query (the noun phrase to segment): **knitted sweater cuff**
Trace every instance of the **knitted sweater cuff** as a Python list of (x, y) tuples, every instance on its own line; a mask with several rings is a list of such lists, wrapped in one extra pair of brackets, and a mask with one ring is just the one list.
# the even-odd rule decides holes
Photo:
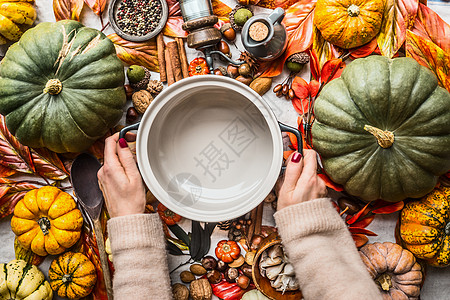
[(111, 243), (111, 247), (113, 251), (119, 251), (129, 249), (152, 247), (164, 248), (165, 246), (162, 225), (158, 214), (137, 214), (135, 215), (130, 215), (112, 218), (107, 223), (108, 233)]
[(344, 229), (346, 225), (333, 206), (330, 198), (320, 198), (286, 207), (274, 214), (274, 217), (282, 239), (286, 242), (313, 234)]

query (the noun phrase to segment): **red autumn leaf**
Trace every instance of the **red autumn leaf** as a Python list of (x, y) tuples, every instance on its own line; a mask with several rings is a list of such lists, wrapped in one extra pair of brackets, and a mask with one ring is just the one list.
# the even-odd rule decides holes
[(0, 114), (0, 164), (4, 166), (15, 170), (19, 172), (31, 174), (35, 172), (35, 168), (32, 161), (31, 157), (30, 148), (22, 145), (8, 130), (6, 126), (5, 117)]
[(355, 227), (364, 228), (371, 224), (375, 217), (375, 215), (371, 215), (363, 218), (359, 221), (356, 222), (352, 224), (352, 227)]
[(283, 155), (284, 160), (287, 160), (289, 157), (294, 151), (295, 150), (287, 150), (289, 151), (285, 151), (284, 150)]
[(419, 4), (419, 0), (397, 0), (395, 1), (387, 1), (380, 31), (377, 38), (377, 43), (382, 55), (391, 58), (396, 54), (405, 41), (406, 37), (406, 30), (412, 28), (417, 14)]
[(291, 100), (294, 108), (298, 114), (302, 115), (307, 113), (309, 108), (309, 97), (307, 98), (301, 99), (297, 97), (295, 97)]
[(366, 57), (372, 54), (377, 48), (377, 40), (375, 37), (373, 40), (368, 43), (362, 46), (356, 48), (350, 49), (349, 48), (349, 53), (351, 53), (351, 58), (353, 59)]
[(53, 9), (56, 21), (64, 20), (65, 19), (69, 19), (73, 20), (80, 21), (80, 16), (83, 8), (84, 2), (83, 0), (53, 0)]
[(289, 56), (296, 53), (306, 51), (312, 44), (313, 21), (314, 15), (314, 11), (316, 0), (301, 0), (290, 6), (286, 11), (286, 14), (283, 20), (283, 23), (286, 28), (288, 35), (288, 41), (285, 53), (279, 58), (271, 62), (270, 66), (267, 68), (261, 76), (264, 77), (274, 77), (279, 75), (283, 71), (284, 63)]
[(352, 237), (354, 241), (357, 248), (362, 247), (364, 245), (368, 242), (368, 237), (362, 234), (352, 234)]
[(417, 61), (422, 65), (428, 68), (435, 73), (438, 79), (439, 84), (443, 87), (450, 91), (450, 54), (446, 52), (439, 47), (431, 41), (423, 38), (410, 31), (407, 32), (406, 49), (406, 56), (414, 58)]
[(323, 84), (325, 84), (334, 79), (340, 77), (341, 74), (346, 65), (344, 64), (346, 63), (341, 60), (343, 59), (334, 59), (327, 61), (323, 66), (321, 72), (321, 79)]
[(3, 179), (0, 185), (0, 195), (2, 195), (0, 199), (0, 218), (6, 217), (12, 213), (16, 204), (24, 197), (27, 192), (31, 190), (36, 188), (35, 186), (25, 182), (17, 183), (12, 182), (8, 183)]
[(324, 181), (327, 187), (332, 189), (338, 192), (344, 191), (342, 186), (338, 184), (333, 182), (329, 177), (327, 174), (323, 173), (318, 173), (317, 175)]
[(312, 50), (314, 51), (317, 57), (318, 65), (322, 68), (326, 62), (330, 60), (334, 59), (340, 56), (340, 51), (333, 45), (324, 39), (321, 34), (319, 30), (315, 27), (314, 26), (313, 37)]
[(184, 24), (183, 18), (180, 16), (172, 16), (170, 17), (169, 17), (163, 30), (163, 34), (170, 37), (182, 37), (187, 36), (187, 32), (182, 29), (182, 24)]
[(372, 213), (377, 214), (389, 214), (402, 210), (404, 206), (404, 202), (402, 201), (394, 203), (381, 200), (377, 200), (374, 204), (374, 208), (371, 211)]
[(298, 142), (296, 137), (293, 133), (287, 132), (288, 135), (291, 143), (294, 149), (297, 150), (298, 150)]
[(65, 168), (64, 164), (60, 159), (57, 154), (45, 148), (39, 149), (31, 149), (32, 160), (36, 170), (36, 173), (47, 178), (54, 180), (63, 180), (67, 178), (69, 174)]
[(320, 79), (320, 69), (319, 62), (316, 51), (312, 49), (311, 48), (308, 52), (308, 54), (310, 58), (310, 68), (313, 79), (319, 81)]
[(312, 80), (308, 85), (309, 95), (310, 93), (311, 97), (315, 97), (316, 96), (318, 92), (320, 87), (320, 83), (316, 80)]
[(447, 53), (450, 52), (450, 25), (445, 22), (439, 15), (425, 5), (419, 3), (419, 8), (416, 19), (414, 25), (411, 31), (420, 36), (426, 39), (429, 39)]
[(356, 222), (359, 218), (364, 216), (370, 211), (367, 209), (370, 203), (367, 203), (362, 209), (347, 220), (347, 224), (351, 225)]
[(364, 228), (354, 227), (352, 226), (348, 228), (351, 233), (354, 234), (363, 234), (367, 236), (377, 236), (377, 234), (371, 231)]
[(0, 165), (0, 178), (5, 178), (13, 175), (17, 173), (16, 172), (15, 170), (8, 167), (6, 167), (2, 165)]
[(106, 0), (84, 0), (84, 1), (92, 10), (96, 15), (101, 16), (105, 10), (106, 5), (108, 1)]
[(301, 99), (304, 99), (309, 97), (309, 93), (308, 84), (304, 79), (299, 76), (295, 77), (292, 83), (292, 88), (296, 96)]
[(181, 16), (181, 11), (179, 3), (179, 1), (175, 0), (166, 0), (168, 7), (168, 15), (169, 17), (176, 16)]

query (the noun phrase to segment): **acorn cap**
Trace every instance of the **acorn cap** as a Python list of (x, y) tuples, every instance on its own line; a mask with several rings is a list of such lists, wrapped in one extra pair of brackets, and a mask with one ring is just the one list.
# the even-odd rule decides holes
[(302, 64), (306, 64), (310, 61), (309, 56), (306, 52), (300, 52), (298, 53), (292, 54), (287, 60), (287, 62), (293, 62)]
[(220, 29), (220, 30), (222, 34), (227, 30), (233, 27), (231, 25), (230, 23), (226, 23), (224, 24), (223, 24), (221, 28)]

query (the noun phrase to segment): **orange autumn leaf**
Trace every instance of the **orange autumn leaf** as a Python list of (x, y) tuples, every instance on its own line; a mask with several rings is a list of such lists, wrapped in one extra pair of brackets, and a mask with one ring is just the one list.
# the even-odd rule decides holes
[(292, 84), (291, 88), (292, 88), (296, 96), (301, 99), (307, 99), (310, 93), (308, 88), (308, 84), (302, 77), (298, 76), (296, 76), (293, 81)]
[(364, 228), (351, 226), (351, 227), (348, 228), (351, 233), (354, 234), (363, 234), (367, 236), (377, 236), (377, 234), (369, 230)]
[(361, 247), (367, 243), (368, 241), (368, 237), (363, 234), (352, 234), (352, 237), (355, 243), (356, 247)]
[(213, 11), (214, 15), (218, 16), (219, 17), (224, 17), (228, 18), (229, 14), (230, 13), (232, 9), (230, 7), (219, 0), (212, 0)]
[(311, 45), (313, 41), (313, 25), (314, 11), (316, 0), (300, 0), (288, 8), (282, 23), (283, 23), (287, 30), (288, 38), (287, 46), (284, 55), (270, 63), (267, 68), (261, 76), (266, 77), (274, 77), (279, 75), (283, 71), (284, 63), (289, 56), (296, 53), (306, 51)]
[(187, 36), (188, 33), (182, 29), (182, 25), (184, 22), (182, 17), (180, 16), (173, 16), (169, 17), (163, 30), (163, 34), (166, 36), (173, 37), (183, 37)]
[(336, 58), (339, 57), (340, 53), (338, 49), (333, 45), (325, 40), (322, 36), (319, 30), (315, 27), (314, 28), (313, 32), (312, 37), (313, 35), (312, 49), (315, 53), (317, 57), (319, 66), (320, 68), (328, 61)]
[(53, 9), (56, 21), (58, 21), (68, 19), (79, 21), (80, 21), (80, 16), (83, 8), (84, 2), (83, 0), (53, 0)]
[(258, 6), (270, 9), (274, 9), (278, 7), (280, 7), (284, 9), (286, 9), (298, 1), (296, 0), (262, 0), (256, 4)]
[(108, 1), (106, 0), (84, 0), (84, 1), (88, 7), (89, 6), (96, 15), (101, 16), (105, 10), (106, 5)]
[(411, 31), (407, 31), (406, 48), (406, 56), (414, 58), (417, 61), (422, 65), (430, 69), (437, 76), (439, 85), (440, 85), (450, 91), (450, 54), (442, 49), (431, 41), (419, 36)]
[(363, 219), (352, 224), (352, 228), (353, 226), (355, 227), (364, 228), (371, 224), (375, 217), (375, 215), (371, 215), (363, 218)]
[(372, 54), (377, 48), (377, 38), (374, 38), (373, 40), (368, 43), (359, 47), (351, 49), (349, 49), (349, 53), (351, 53), (351, 58), (353, 59), (366, 57)]
[(404, 202), (403, 201), (395, 202), (397, 203), (387, 202), (382, 200), (378, 200), (374, 202), (374, 207), (371, 212), (375, 214), (389, 214), (402, 210), (404, 206)]
[(438, 14), (423, 4), (419, 4), (419, 8), (416, 20), (415, 19), (414, 27), (410, 30), (417, 35), (430, 40), (446, 52), (450, 52), (450, 25), (440, 18)]
[(330, 177), (327, 174), (323, 173), (318, 173), (317, 175), (323, 180), (327, 187), (332, 189), (338, 192), (340, 192), (344, 190), (342, 186), (332, 181)]
[(142, 42), (133, 42), (125, 40), (120, 37), (116, 33), (108, 35), (108, 37), (114, 44), (116, 49), (117, 55), (123, 62), (130, 65), (135, 64), (143, 66), (154, 72), (159, 72), (159, 68), (158, 64), (156, 42), (154, 38), (148, 41)]
[(334, 59), (327, 61), (323, 66), (321, 72), (321, 80), (323, 84), (325, 84), (336, 78), (340, 77), (341, 74), (346, 65), (344, 64), (346, 63), (341, 60), (343, 59)]
[(8, 167), (6, 167), (2, 165), (0, 165), (0, 178), (6, 178), (11, 176), (17, 173), (15, 170)]
[(284, 151), (283, 154), (283, 159), (286, 160), (288, 159), (290, 155), (295, 151), (293, 150), (286, 150), (288, 151)]
[(382, 55), (391, 58), (394, 56), (403, 44), (406, 38), (406, 30), (412, 28), (418, 10), (419, 0), (387, 0), (380, 32), (377, 38), (377, 43)]
[(317, 95), (320, 88), (320, 83), (316, 80), (311, 80), (311, 81), (308, 85), (308, 89), (311, 96), (312, 97), (318, 96)]

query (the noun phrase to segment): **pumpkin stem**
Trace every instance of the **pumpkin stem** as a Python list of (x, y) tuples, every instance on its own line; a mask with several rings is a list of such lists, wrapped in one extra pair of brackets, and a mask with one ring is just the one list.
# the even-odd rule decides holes
[(72, 276), (68, 274), (64, 274), (62, 277), (62, 279), (61, 279), (63, 283), (68, 283), (72, 282)]
[(44, 235), (47, 235), (49, 232), (49, 228), (50, 230), (51, 224), (47, 217), (41, 217), (37, 222)]
[(52, 95), (56, 95), (60, 93), (62, 89), (62, 84), (59, 79), (50, 79), (46, 84), (46, 85), (43, 91), (44, 93), (48, 93)]
[(364, 129), (376, 137), (377, 140), (379, 145), (383, 148), (388, 148), (392, 146), (394, 142), (394, 135), (392, 132), (388, 131), (384, 131), (378, 128), (368, 125), (364, 125)]
[(381, 286), (382, 290), (386, 291), (390, 291), (389, 290), (392, 286), (391, 276), (389, 274), (385, 273), (384, 273), (378, 277), (375, 281)]
[(356, 4), (351, 4), (347, 9), (348, 15), (351, 17), (356, 17), (360, 14), (360, 10), (359, 6), (355, 5)]

